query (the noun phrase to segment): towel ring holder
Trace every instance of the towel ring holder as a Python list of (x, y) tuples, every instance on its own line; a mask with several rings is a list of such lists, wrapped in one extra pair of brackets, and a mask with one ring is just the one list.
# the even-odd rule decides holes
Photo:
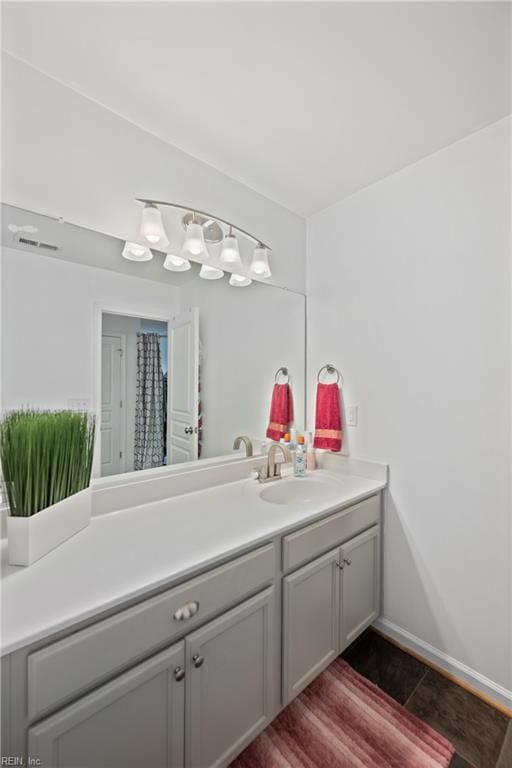
[(290, 381), (290, 377), (289, 370), (286, 366), (282, 366), (284, 367), (281, 367), (276, 371), (274, 379), (275, 383), (279, 383), (278, 382), (279, 377), (281, 374), (286, 377), (286, 382), (283, 383), (289, 383)]
[(336, 374), (337, 378), (336, 383), (338, 384), (343, 381), (343, 377), (340, 372), (336, 367), (331, 364), (327, 364), (322, 366), (318, 372), (317, 377), (317, 382), (320, 382), (321, 375), (324, 370), (330, 375)]

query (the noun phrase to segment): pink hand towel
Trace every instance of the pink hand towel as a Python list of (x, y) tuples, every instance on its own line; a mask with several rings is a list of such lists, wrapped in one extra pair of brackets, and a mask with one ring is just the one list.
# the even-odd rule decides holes
[(342, 426), (339, 388), (337, 383), (326, 384), (322, 383), (318, 383), (317, 388), (314, 447), (327, 449), (334, 452), (340, 452), (342, 445)]
[(293, 400), (291, 389), (288, 383), (282, 384), (275, 383), (273, 388), (269, 424), (265, 435), (273, 440), (279, 441), (289, 430), (289, 426), (293, 421), (294, 417)]

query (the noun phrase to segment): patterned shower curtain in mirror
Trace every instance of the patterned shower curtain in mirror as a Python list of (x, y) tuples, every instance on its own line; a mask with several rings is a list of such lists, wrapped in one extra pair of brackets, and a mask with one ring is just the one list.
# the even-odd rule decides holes
[(134, 458), (134, 470), (163, 466), (165, 449), (164, 440), (164, 378), (161, 364), (159, 335), (155, 333), (137, 333), (137, 371)]

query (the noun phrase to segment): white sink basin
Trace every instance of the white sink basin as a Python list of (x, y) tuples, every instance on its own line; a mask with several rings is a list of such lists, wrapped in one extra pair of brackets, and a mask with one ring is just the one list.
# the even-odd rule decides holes
[(305, 478), (290, 478), (274, 481), (260, 491), (259, 495), (262, 500), (269, 503), (282, 505), (303, 504), (309, 504), (328, 499), (334, 499), (340, 490), (340, 484), (335, 481), (329, 480), (324, 478), (318, 479), (307, 477)]

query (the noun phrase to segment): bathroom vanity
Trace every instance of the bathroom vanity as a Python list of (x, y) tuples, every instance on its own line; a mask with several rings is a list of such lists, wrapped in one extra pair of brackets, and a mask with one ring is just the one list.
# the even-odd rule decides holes
[(90, 528), (28, 569), (4, 568), (2, 691), (3, 717), (2, 754), (40, 758), (42, 766), (127, 767), (225, 767), (279, 712), (379, 615), (381, 492), (386, 484), (386, 467), (356, 462), (359, 475), (353, 474), (354, 462), (339, 460), (341, 471), (319, 470), (303, 481), (288, 477), (264, 487), (253, 479), (245, 479), (95, 517)]

